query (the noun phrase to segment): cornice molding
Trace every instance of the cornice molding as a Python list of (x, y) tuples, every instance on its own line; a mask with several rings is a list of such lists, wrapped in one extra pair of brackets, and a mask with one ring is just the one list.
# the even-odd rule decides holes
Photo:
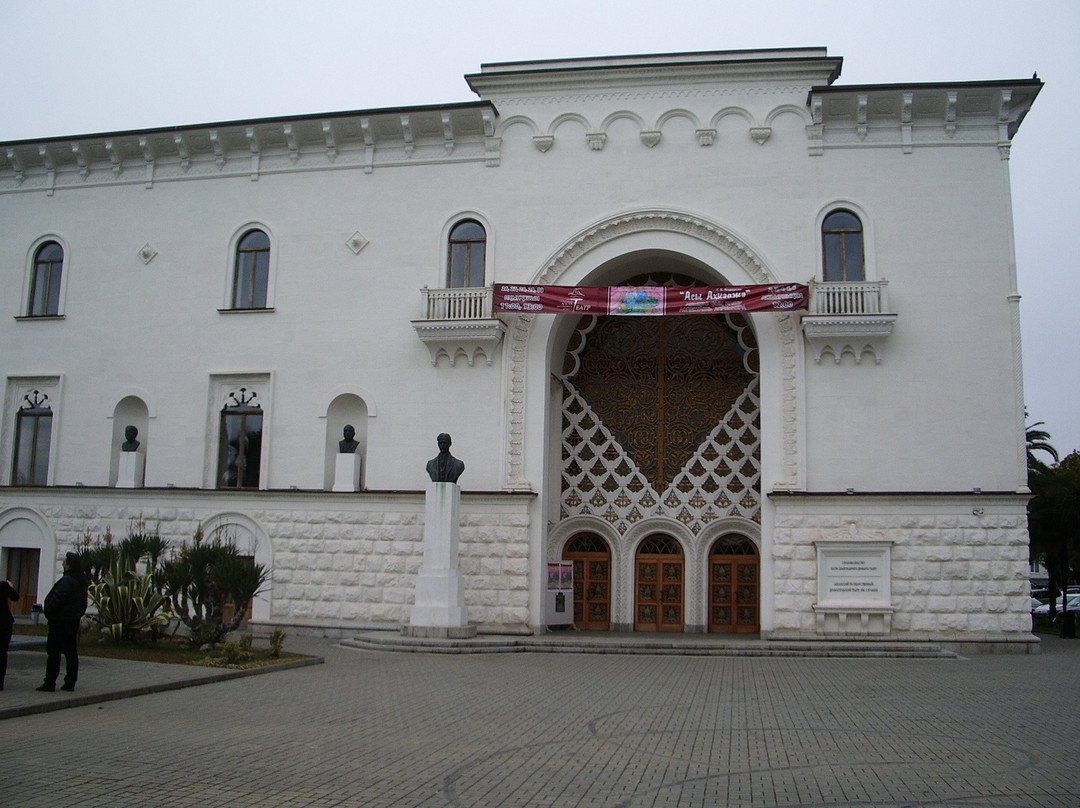
[(919, 146), (973, 145), (998, 146), (1003, 160), (1008, 158), (1009, 144), (1041, 89), (1042, 81), (1032, 80), (945, 84), (911, 84), (814, 87), (806, 98), (813, 120), (808, 128), (811, 154), (820, 154), (824, 148), (882, 147), (901, 147), (906, 154)]
[(44, 190), (51, 195), (57, 189), (101, 185), (143, 184), (150, 189), (156, 182), (203, 178), (247, 177), (256, 182), (264, 174), (362, 168), (367, 174), (379, 167), (480, 161), (497, 166), (502, 142), (494, 136), (496, 113), (489, 103), (476, 102), (465, 105), (391, 110), (265, 120), (6, 143), (0, 145), (0, 192)]

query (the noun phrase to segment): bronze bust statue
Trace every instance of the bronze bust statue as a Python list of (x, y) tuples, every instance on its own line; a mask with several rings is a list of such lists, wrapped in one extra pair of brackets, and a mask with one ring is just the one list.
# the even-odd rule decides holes
[(448, 433), (442, 433), (437, 436), (437, 441), (440, 451), (438, 455), (425, 465), (431, 481), (456, 483), (465, 468), (465, 463), (450, 454), (451, 438)]
[(339, 453), (347, 454), (351, 454), (355, 453), (359, 445), (355, 438), (355, 428), (351, 425), (346, 425), (343, 429), (343, 440), (339, 441)]
[(138, 429), (133, 425), (129, 425), (125, 427), (125, 439), (121, 448), (123, 452), (134, 452), (138, 450), (140, 443), (137, 439)]

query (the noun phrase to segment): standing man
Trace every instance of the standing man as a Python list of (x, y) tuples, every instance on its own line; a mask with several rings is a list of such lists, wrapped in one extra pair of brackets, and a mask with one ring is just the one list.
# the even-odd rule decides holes
[(79, 555), (73, 552), (68, 552), (63, 563), (64, 574), (56, 583), (44, 600), (43, 611), (48, 621), (47, 652), (47, 662), (44, 682), (36, 690), (47, 692), (54, 691), (60, 668), (60, 657), (62, 653), (66, 660), (66, 673), (61, 690), (74, 691), (79, 665), (77, 646), (81, 618), (87, 609), (88, 595), (88, 579), (81, 569), (81, 561)]
[(3, 690), (8, 658), (8, 649), (12, 634), (14, 619), (8, 601), (18, 601), (18, 593), (10, 581), (6, 579), (0, 582), (0, 690)]

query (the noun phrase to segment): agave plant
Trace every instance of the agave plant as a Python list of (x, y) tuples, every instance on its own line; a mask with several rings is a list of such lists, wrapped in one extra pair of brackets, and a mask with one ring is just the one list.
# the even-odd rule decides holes
[(98, 613), (91, 617), (117, 641), (131, 641), (148, 631), (155, 635), (157, 627), (167, 624), (170, 619), (169, 603), (157, 589), (151, 575), (141, 575), (134, 569), (134, 563), (125, 557), (121, 556), (114, 559), (108, 570), (89, 589), (89, 595)]

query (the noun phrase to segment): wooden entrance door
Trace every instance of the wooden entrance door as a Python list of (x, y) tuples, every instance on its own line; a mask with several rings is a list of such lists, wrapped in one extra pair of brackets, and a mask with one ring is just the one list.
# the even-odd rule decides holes
[(574, 626), (580, 630), (610, 630), (610, 578), (611, 556), (607, 543), (596, 533), (581, 533), (572, 538), (564, 547), (563, 560), (574, 562)]
[(635, 564), (635, 631), (655, 631), (682, 632), (684, 628), (684, 561), (681, 546), (673, 537), (662, 534), (654, 534), (646, 539), (639, 548)]
[(709, 560), (709, 610), (708, 631), (719, 633), (756, 633), (760, 630), (759, 607), (759, 559), (754, 543), (747, 538), (736, 534), (730, 534), (717, 540), (711, 550)]
[(37, 584), (39, 568), (40, 554), (39, 549), (23, 548), (7, 548), (8, 563), (5, 578), (11, 581), (19, 594), (19, 599), (12, 607), (12, 613), (20, 615), (28, 615), (32, 613), (32, 607), (37, 598)]

